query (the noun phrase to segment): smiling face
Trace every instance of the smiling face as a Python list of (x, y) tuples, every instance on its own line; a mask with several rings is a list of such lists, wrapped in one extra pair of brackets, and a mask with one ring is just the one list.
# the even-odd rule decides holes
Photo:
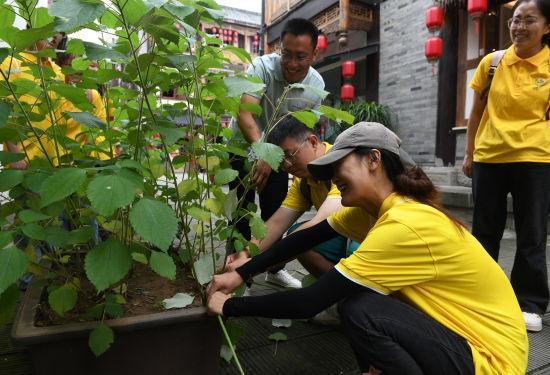
[(348, 155), (334, 165), (334, 176), (332, 180), (338, 188), (341, 194), (341, 201), (343, 206), (352, 207), (356, 207), (361, 206), (361, 202), (373, 195), (376, 184), (377, 175), (376, 170), (381, 169), (380, 158), (380, 154), (378, 150), (373, 150), (372, 155), (360, 155), (353, 153)]
[(296, 83), (301, 82), (308, 72), (312, 62), (315, 57), (315, 49), (313, 45), (311, 37), (308, 35), (295, 35), (288, 33), (284, 35), (282, 43), (281, 60), (281, 65), (284, 77), (288, 83)]
[(284, 150), (284, 157), (282, 163), (283, 170), (299, 178), (306, 178), (310, 176), (307, 168), (307, 164), (316, 159), (319, 148), (322, 144), (315, 135), (311, 134), (306, 139), (297, 139), (290, 137), (285, 138), (279, 145)]
[(524, 51), (539, 50), (542, 46), (542, 37), (550, 32), (550, 20), (546, 19), (537, 6), (535, 1), (521, 3), (515, 10), (512, 18), (509, 22), (510, 32), (511, 39), (515, 47)]

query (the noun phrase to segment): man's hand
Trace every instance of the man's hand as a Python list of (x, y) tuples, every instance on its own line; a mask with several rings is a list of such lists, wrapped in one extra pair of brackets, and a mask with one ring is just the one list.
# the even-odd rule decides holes
[(462, 169), (463, 173), (468, 177), (471, 178), (472, 174), (472, 169), (473, 157), (471, 154), (467, 153), (466, 153), (464, 157), (464, 159)]
[(24, 170), (28, 168), (28, 163), (25, 161), (27, 160), (22, 160), (12, 163), (9, 164), (9, 167), (12, 169)]
[(250, 258), (246, 257), (248, 258), (241, 258), (237, 259), (232, 262), (228, 264), (227, 263), (225, 269), (226, 271), (227, 272), (232, 272), (246, 263), (252, 259)]
[(257, 191), (262, 191), (265, 186), (268, 180), (270, 174), (272, 170), (270, 166), (264, 160), (259, 160), (255, 167), (254, 172), (252, 179), (252, 182)]
[(220, 291), (227, 294), (232, 292), (241, 285), (243, 281), (240, 275), (236, 272), (232, 271), (233, 272), (228, 272), (219, 275), (215, 275), (206, 290), (208, 298), (210, 298), (215, 292)]
[(225, 264), (225, 269), (227, 270), (228, 265), (236, 261), (249, 258), (249, 254), (247, 250), (242, 250), (238, 252), (233, 254), (228, 255)]
[(218, 291), (219, 292), (216, 292), (212, 295), (208, 297), (207, 305), (208, 313), (208, 314), (213, 315), (223, 315), (223, 308), (225, 301), (232, 297), (231, 296)]

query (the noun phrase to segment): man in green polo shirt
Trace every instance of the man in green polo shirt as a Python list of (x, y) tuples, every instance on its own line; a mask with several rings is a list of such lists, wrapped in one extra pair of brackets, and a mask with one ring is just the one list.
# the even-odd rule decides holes
[[(324, 90), (324, 81), (318, 72), (310, 66), (314, 60), (318, 34), (318, 30), (314, 24), (304, 19), (291, 19), (285, 26), (281, 34), (282, 47), (281, 54), (268, 54), (255, 59), (247, 73), (259, 77), (265, 85), (265, 91), (260, 95), (253, 93), (242, 94), (241, 103), (259, 104), (262, 108), (262, 115), (254, 116), (251, 112), (241, 109), (238, 118), (233, 120), (231, 126), (237, 137), (242, 137), (250, 144), (259, 141), (266, 129), (278, 103), (288, 85), (298, 83)], [(286, 195), (288, 188), (288, 174), (283, 171), (272, 171), (269, 165), (263, 161), (259, 161), (252, 177), (252, 182), (259, 193), (259, 200), (262, 220), (268, 220), (280, 206)], [(314, 108), (320, 106), (322, 98), (312, 90), (293, 87), (279, 107), (277, 114), (278, 119), (290, 112)], [(239, 172), (239, 178), (229, 184), (231, 189), (237, 188), (237, 194), (239, 199), (244, 195), (244, 187), (238, 183), (243, 180), (248, 172), (245, 158), (233, 155), (232, 160), (232, 167)], [(267, 280), (284, 286), (300, 287), (300, 283), (283, 270), (268, 275)], [(245, 238), (250, 239), (250, 229), (247, 220), (238, 220), (237, 229)], [(250, 191), (246, 198), (245, 206), (255, 201), (255, 191)]]

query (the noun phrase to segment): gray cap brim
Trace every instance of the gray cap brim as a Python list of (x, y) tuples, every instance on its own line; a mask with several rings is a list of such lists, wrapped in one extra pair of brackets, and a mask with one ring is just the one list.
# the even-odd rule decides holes
[(345, 148), (347, 149), (332, 150), (323, 156), (313, 161), (308, 164), (308, 170), (313, 177), (315, 179), (319, 181), (330, 180), (332, 179), (334, 173), (333, 164), (338, 161), (342, 159), (349, 154), (355, 150), (355, 148)]
[[(319, 181), (330, 180), (333, 178), (334, 172), (334, 164), (355, 150), (355, 148), (347, 148), (328, 152), (328, 153), (323, 156), (309, 163), (307, 167), (313, 178)], [(400, 148), (399, 151), (399, 158), (405, 169), (409, 169), (417, 165), (407, 152)]]

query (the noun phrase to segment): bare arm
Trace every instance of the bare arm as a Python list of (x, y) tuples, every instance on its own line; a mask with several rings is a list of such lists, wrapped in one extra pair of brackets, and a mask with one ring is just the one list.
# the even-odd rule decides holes
[(267, 233), (266, 237), (262, 239), (259, 243), (255, 240), (254, 242), (258, 243), (261, 253), (268, 248), (279, 239), (300, 216), (301, 216), (302, 212), (297, 211), (289, 209), (284, 207), (280, 207), (266, 222), (267, 228)]
[[(242, 133), (246, 141), (251, 144), (260, 140), (261, 136), (261, 132), (252, 113), (247, 111), (243, 109), (240, 109), (237, 121), (238, 126)], [(259, 99), (247, 94), (243, 94), (241, 97), (241, 104), (260, 104), (260, 99)]]
[(486, 106), (486, 101), (482, 101), (480, 94), (476, 91), (474, 91), (473, 105), (468, 122), (467, 127), (467, 139), (464, 160), (463, 167), (463, 171), (466, 176), (471, 177), (472, 173), (472, 167), (473, 157), (475, 138), (482, 116)]

